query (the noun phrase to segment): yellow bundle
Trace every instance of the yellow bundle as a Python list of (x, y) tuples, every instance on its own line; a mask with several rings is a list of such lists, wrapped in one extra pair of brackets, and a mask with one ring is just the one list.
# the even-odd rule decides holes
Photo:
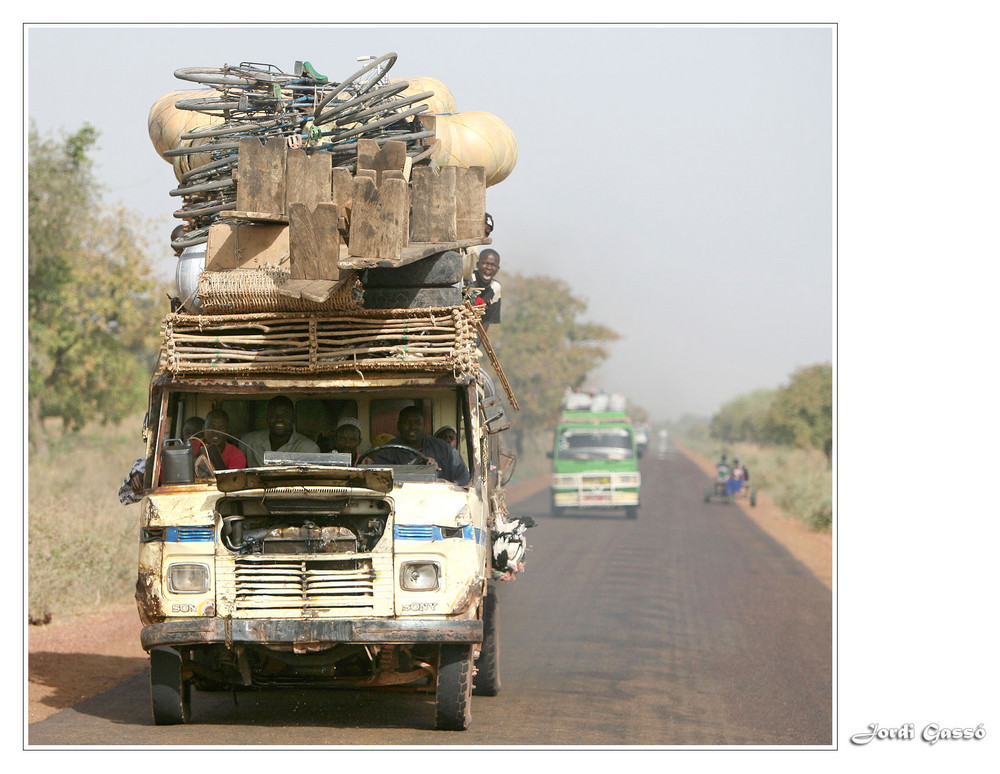
[(390, 83), (408, 82), (408, 87), (400, 93), (401, 98), (429, 91), (433, 92), (433, 96), (425, 100), (421, 104), (427, 103), (428, 107), (428, 113), (433, 114), (452, 113), (456, 112), (456, 105), (454, 97), (448, 87), (439, 80), (427, 77), (419, 77), (404, 79), (390, 79)]
[(494, 185), (505, 179), (512, 171), (517, 161), (517, 144), (513, 131), (494, 114), (481, 111), (466, 111), (447, 115), (437, 115), (435, 129), (437, 143), (431, 157), (438, 166), (455, 166), (465, 168), (476, 166), (485, 167), (486, 186)]
[(214, 90), (195, 89), (174, 91), (163, 95), (151, 107), (148, 118), (148, 131), (157, 153), (166, 160), (172, 163), (176, 177), (179, 181), (183, 173), (210, 161), (211, 157), (203, 156), (185, 155), (171, 158), (164, 155), (165, 151), (192, 145), (192, 140), (180, 140), (182, 135), (194, 129), (223, 123), (223, 118), (194, 111), (176, 109), (175, 104), (178, 100), (204, 97), (216, 94)]

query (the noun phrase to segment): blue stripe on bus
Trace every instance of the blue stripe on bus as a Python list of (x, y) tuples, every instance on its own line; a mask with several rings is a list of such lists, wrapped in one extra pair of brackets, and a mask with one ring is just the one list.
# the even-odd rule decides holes
[(470, 525), (455, 529), (461, 531), (457, 534), (451, 534), (447, 536), (443, 533), (442, 528), (436, 525), (420, 525), (396, 524), (394, 528), (394, 536), (396, 540), (405, 540), (426, 541), (430, 542), (453, 538), (473, 541), (479, 543), (485, 543), (485, 536), (482, 530), (478, 530)]
[(167, 527), (165, 538), (166, 542), (213, 542), (215, 534), (214, 526), (183, 526)]

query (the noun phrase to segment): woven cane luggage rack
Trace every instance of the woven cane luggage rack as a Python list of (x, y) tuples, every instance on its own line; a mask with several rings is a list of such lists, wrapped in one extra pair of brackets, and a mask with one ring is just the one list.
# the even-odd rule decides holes
[(166, 373), (267, 373), (271, 374), (355, 372), (359, 370), (402, 370), (443, 371), (472, 376), (479, 370), (479, 354), (476, 345), (476, 313), (470, 305), (413, 310), (360, 310), (338, 315), (318, 313), (257, 313), (226, 315), (169, 314), (164, 320), (161, 366)]
[[(355, 273), (351, 273), (342, 283), (316, 281), (309, 283), (291, 281), (289, 271), (278, 268), (259, 268), (200, 273), (198, 280), (198, 293), (202, 309), (207, 314), (231, 314), (256, 312), (325, 311), (354, 311), (362, 308), (363, 291)], [(295, 295), (289, 294), (289, 288), (311, 285), (326, 286), (326, 297), (321, 300), (312, 300), (299, 294)]]

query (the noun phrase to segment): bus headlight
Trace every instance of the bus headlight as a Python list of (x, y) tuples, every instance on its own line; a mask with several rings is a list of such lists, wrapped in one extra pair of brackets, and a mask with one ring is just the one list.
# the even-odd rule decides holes
[(402, 589), (410, 591), (434, 591), (439, 587), (440, 567), (436, 562), (424, 561), (414, 561), (401, 564), (400, 572), (400, 585)]
[(168, 588), (170, 592), (182, 594), (202, 594), (208, 592), (210, 588), (210, 573), (208, 565), (200, 563), (174, 563), (169, 566), (168, 573)]

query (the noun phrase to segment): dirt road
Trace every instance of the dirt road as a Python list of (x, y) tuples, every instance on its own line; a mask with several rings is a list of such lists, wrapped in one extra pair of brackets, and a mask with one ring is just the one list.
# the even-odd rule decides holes
[[(62, 709), (76, 705), (144, 672), (149, 661), (139, 644), (140, 625), (133, 602), (127, 601), (107, 609), (101, 616), (70, 623), (56, 623), (41, 627), (29, 627), (28, 723), (39, 723)], [(755, 509), (742, 505), (743, 512), (829, 589), (832, 585), (831, 539), (806, 531), (784, 515), (762, 494)], [(544, 499), (540, 493), (548, 484), (544, 477), (511, 488), (509, 499), (544, 511)], [(691, 477), (694, 464), (711, 476), (713, 468), (710, 462), (686, 451), (687, 478)], [(511, 584), (509, 610), (518, 609), (517, 596), (526, 593), (527, 585)], [(606, 532), (601, 539), (609, 539), (620, 528), (616, 522), (595, 527)], [(650, 518), (654, 512), (644, 502), (641, 519)], [(600, 556), (596, 555), (590, 561), (597, 562)]]

